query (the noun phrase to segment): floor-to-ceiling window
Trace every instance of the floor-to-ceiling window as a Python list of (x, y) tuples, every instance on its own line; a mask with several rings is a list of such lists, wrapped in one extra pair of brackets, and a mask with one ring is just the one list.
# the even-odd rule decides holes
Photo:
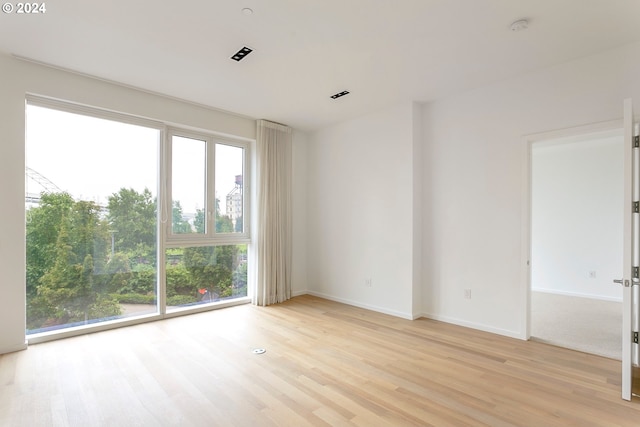
[(144, 317), (157, 318), (166, 313), (247, 296), (247, 249), (249, 234), (244, 222), (248, 212), (244, 185), (247, 175), (247, 146), (245, 142), (218, 138), (208, 134), (194, 134), (167, 127), (162, 123), (33, 97), (28, 99), (26, 110), (26, 260), (27, 334), (32, 335)]
[(241, 142), (170, 128), (167, 149), (170, 168), (167, 172), (171, 217), (170, 223), (167, 227), (166, 254), (166, 290), (168, 311), (191, 305), (247, 296), (247, 245), (249, 237), (245, 221), (246, 203), (245, 193), (247, 144)]

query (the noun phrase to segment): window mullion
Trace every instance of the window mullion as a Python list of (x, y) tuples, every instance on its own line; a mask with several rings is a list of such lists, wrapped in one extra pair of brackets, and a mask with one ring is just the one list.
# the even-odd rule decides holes
[(172, 163), (172, 153), (173, 147), (172, 134), (168, 129), (165, 133), (163, 158), (161, 164), (161, 173), (160, 178), (164, 188), (161, 189), (161, 202), (160, 206), (161, 212), (160, 218), (161, 222), (161, 226), (164, 230), (163, 236), (166, 242), (172, 235), (172, 202), (173, 198), (172, 189), (173, 170)]
[(216, 232), (216, 210), (215, 177), (215, 143), (211, 138), (207, 138), (206, 165), (206, 199), (207, 209), (206, 222), (207, 220), (206, 229), (206, 237), (214, 237)]
[(158, 221), (157, 266), (157, 281), (158, 285), (156, 291), (158, 312), (163, 316), (166, 312), (166, 260), (165, 258), (168, 236), (171, 231), (171, 217), (169, 213), (171, 209), (171, 169), (169, 166), (171, 163), (171, 135), (166, 127), (161, 131), (159, 157), (159, 173), (158, 177), (160, 184), (158, 191), (159, 196), (157, 205), (159, 210), (157, 217)]

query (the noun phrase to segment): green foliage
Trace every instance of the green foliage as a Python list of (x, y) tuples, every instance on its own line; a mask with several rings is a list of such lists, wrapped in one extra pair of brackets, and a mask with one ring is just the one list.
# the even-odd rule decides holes
[(26, 276), (27, 297), (34, 297), (37, 293), (37, 289), (40, 278), (55, 265), (56, 257), (56, 245), (59, 233), (63, 223), (68, 221), (74, 201), (68, 193), (42, 193), (41, 197), (40, 206), (32, 208), (27, 212), (26, 237), (26, 253), (27, 257)]
[[(217, 233), (230, 233), (234, 231), (233, 220), (228, 216), (222, 215), (220, 209), (220, 201), (216, 197), (215, 206), (215, 228)], [(196, 209), (196, 216), (194, 220), (194, 228), (197, 233), (205, 233), (206, 226), (205, 225), (205, 219), (206, 217), (204, 209)], [(240, 218), (240, 232), (242, 229), (242, 221)], [(175, 217), (175, 206), (174, 208), (174, 219)]]
[(108, 252), (109, 242), (108, 224), (104, 220), (100, 219), (100, 208), (96, 203), (89, 201), (78, 201), (72, 206), (69, 224), (70, 242), (71, 240), (76, 255), (80, 259), (84, 259), (87, 255), (91, 255), (95, 263), (93, 267), (98, 275), (104, 270)]
[(195, 288), (205, 288), (212, 285), (211, 280), (211, 263), (213, 255), (213, 247), (191, 247), (184, 249), (183, 263), (190, 275), (192, 283)]
[(174, 295), (176, 296), (168, 297), (167, 300), (167, 306), (177, 306), (195, 303), (196, 302), (198, 302), (198, 298), (194, 296), (184, 295)]
[(241, 289), (245, 289), (244, 293), (246, 296), (247, 280), (247, 263), (245, 262), (239, 264), (233, 273), (233, 282), (236, 288)]
[(91, 319), (98, 319), (118, 316), (122, 314), (122, 310), (119, 302), (115, 299), (103, 294), (98, 294), (95, 302), (90, 307), (89, 315)]
[(227, 246), (185, 248), (183, 262), (190, 274), (192, 282), (196, 289), (206, 289), (220, 297), (226, 297), (231, 295), (231, 274), (233, 266), (235, 253), (238, 251), (236, 246), (227, 245)]
[(234, 231), (233, 223), (230, 217), (225, 215), (217, 215), (216, 218), (216, 232), (221, 233), (230, 233)]
[[(90, 201), (76, 201), (67, 193), (42, 194), (40, 205), (27, 211), (27, 327), (32, 330), (44, 327), (111, 317), (121, 315), (121, 304), (155, 304), (157, 287), (156, 252), (156, 213), (155, 200), (146, 188), (142, 193), (123, 188), (109, 198), (107, 211)], [(166, 286), (167, 304), (173, 306), (190, 304), (238, 295), (246, 295), (247, 278), (246, 245), (227, 245), (210, 247), (171, 248), (166, 251)], [(173, 225), (183, 232), (204, 232), (206, 215), (204, 210), (197, 210), (193, 228), (184, 220), (181, 205), (177, 201), (173, 207)], [(216, 232), (233, 232), (234, 227), (230, 217), (220, 215), (216, 199)]]
[(93, 318), (96, 313), (118, 313), (120, 308), (115, 309), (108, 299), (98, 297), (100, 281), (94, 279), (99, 270), (104, 268), (108, 244), (107, 223), (100, 218), (100, 207), (93, 202), (83, 201), (75, 202), (68, 193), (42, 193), (40, 205), (29, 210), (26, 230), (27, 242), (27, 322), (29, 328), (39, 327), (43, 324), (52, 323), (86, 321)]
[(45, 307), (39, 307), (46, 316), (61, 319), (66, 323), (82, 321), (120, 314), (120, 306), (111, 299), (96, 292), (93, 279), (94, 273), (92, 256), (87, 254), (82, 264), (77, 263), (77, 255), (73, 253), (72, 247), (69, 243), (69, 236), (64, 223), (60, 230), (56, 250), (56, 260), (53, 268), (42, 276), (38, 290), (39, 302)]
[(111, 228), (110, 232), (114, 234), (114, 246), (116, 251), (128, 253), (135, 253), (148, 258), (150, 263), (155, 263), (156, 232), (156, 203), (149, 190), (145, 188), (143, 192), (139, 193), (133, 189), (122, 188), (119, 192), (111, 195), (108, 199), (108, 220)]
[(196, 232), (201, 234), (205, 233), (205, 213), (204, 209), (197, 209), (196, 212), (196, 216), (194, 221), (194, 225)]
[(118, 291), (120, 293), (134, 292), (135, 293), (142, 294), (155, 293), (157, 279), (155, 266), (149, 265), (139, 264), (134, 266), (131, 273), (131, 277), (125, 287), (121, 287)]
[(185, 234), (192, 233), (193, 231), (189, 223), (183, 219), (183, 210), (180, 201), (173, 201), (172, 214), (172, 227), (173, 233), (178, 234)]
[(172, 265), (168, 265), (166, 269), (166, 294), (168, 298), (180, 294), (194, 295), (197, 290), (197, 287), (191, 283), (191, 278), (189, 272), (183, 263)]
[(130, 293), (126, 294), (113, 294), (109, 295), (120, 304), (146, 304), (155, 305), (157, 300), (157, 299), (155, 294), (149, 294), (145, 295), (136, 293)]
[(63, 221), (59, 230), (57, 242), (55, 248), (55, 261), (53, 267), (44, 274), (40, 280), (40, 285), (38, 288), (38, 293), (46, 302), (49, 310), (55, 317), (62, 318), (75, 317), (77, 304), (76, 297), (81, 296), (83, 289), (82, 285), (76, 286), (81, 283), (81, 278), (83, 275), (83, 266), (76, 263), (76, 257), (69, 242), (68, 227), (66, 221)]
[(127, 286), (132, 277), (130, 264), (127, 256), (120, 252), (116, 252), (106, 265), (106, 274), (108, 278), (107, 287), (108, 292), (115, 292)]

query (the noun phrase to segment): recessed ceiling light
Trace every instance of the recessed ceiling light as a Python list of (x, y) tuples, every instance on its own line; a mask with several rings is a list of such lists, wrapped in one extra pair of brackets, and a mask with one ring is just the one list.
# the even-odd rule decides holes
[(527, 19), (521, 19), (514, 22), (510, 25), (510, 30), (515, 32), (520, 31), (526, 30), (528, 27), (529, 23)]
[(245, 47), (242, 48), (230, 58), (236, 61), (239, 61), (246, 57), (246, 55), (247, 55), (252, 52), (251, 48), (245, 46)]
[(250, 8), (243, 8), (242, 11), (243, 14), (249, 16), (247, 15), (251, 15), (253, 14), (253, 10)]
[(346, 95), (350, 93), (350, 92), (345, 90), (345, 91), (340, 92), (330, 96), (332, 99), (336, 99)]

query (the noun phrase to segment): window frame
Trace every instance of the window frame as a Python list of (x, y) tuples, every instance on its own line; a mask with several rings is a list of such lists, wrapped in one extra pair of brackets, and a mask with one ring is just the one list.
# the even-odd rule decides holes
[[(25, 339), (29, 344), (33, 344), (80, 335), (90, 332), (94, 332), (143, 323), (169, 317), (166, 313), (165, 299), (166, 288), (164, 283), (165, 277), (164, 265), (160, 257), (164, 252), (164, 238), (160, 224), (160, 207), (163, 199), (161, 179), (163, 156), (167, 126), (161, 121), (72, 102), (29, 93), (25, 97), (25, 119), (27, 115), (27, 109), (29, 105), (67, 113), (154, 129), (159, 133), (156, 147), (157, 157), (157, 171), (158, 177), (155, 190), (157, 199), (156, 228), (156, 256), (158, 260), (156, 267), (156, 296), (155, 313), (151, 313), (134, 316), (96, 322), (77, 326), (73, 326), (47, 331), (27, 334), (25, 329)], [(25, 124), (25, 150), (27, 141)]]
[[(252, 240), (250, 235), (252, 188), (252, 170), (255, 166), (252, 150), (255, 139), (239, 137), (198, 128), (191, 129), (185, 126), (132, 114), (26, 92), (24, 101), (25, 115), (28, 104), (69, 113), (151, 128), (159, 131), (157, 151), (158, 155), (157, 179), (156, 250), (157, 257), (156, 274), (156, 312), (139, 316), (127, 317), (84, 325), (25, 335), (25, 341), (33, 344), (121, 327), (145, 323), (156, 320), (165, 319), (227, 307), (251, 303), (252, 286), (248, 285), (247, 296), (189, 307), (180, 307), (167, 313), (166, 296), (166, 250), (170, 248), (183, 247), (234, 245), (247, 244), (250, 262)], [(237, 147), (244, 149), (243, 164), (243, 233), (216, 233), (214, 220), (212, 236), (192, 234), (175, 235), (171, 233), (172, 203), (170, 188), (171, 184), (171, 135), (207, 140), (207, 150), (213, 155), (207, 161), (207, 170), (212, 172), (211, 191), (215, 205), (215, 143)], [(251, 283), (251, 272), (246, 279)]]
[[(251, 144), (243, 139), (217, 135), (213, 133), (191, 130), (180, 127), (166, 127), (164, 150), (164, 158), (161, 169), (161, 177), (164, 177), (162, 186), (164, 194), (161, 219), (165, 244), (165, 248), (230, 245), (251, 243), (250, 230), (250, 185), (251, 180), (249, 163)], [(174, 233), (172, 221), (173, 198), (172, 191), (173, 176), (172, 163), (173, 136), (205, 141), (205, 203), (206, 207), (205, 220), (205, 233)], [(243, 217), (243, 232), (224, 233), (216, 231), (215, 198), (216, 145), (225, 145), (243, 149)], [(221, 205), (227, 200), (220, 200)]]

